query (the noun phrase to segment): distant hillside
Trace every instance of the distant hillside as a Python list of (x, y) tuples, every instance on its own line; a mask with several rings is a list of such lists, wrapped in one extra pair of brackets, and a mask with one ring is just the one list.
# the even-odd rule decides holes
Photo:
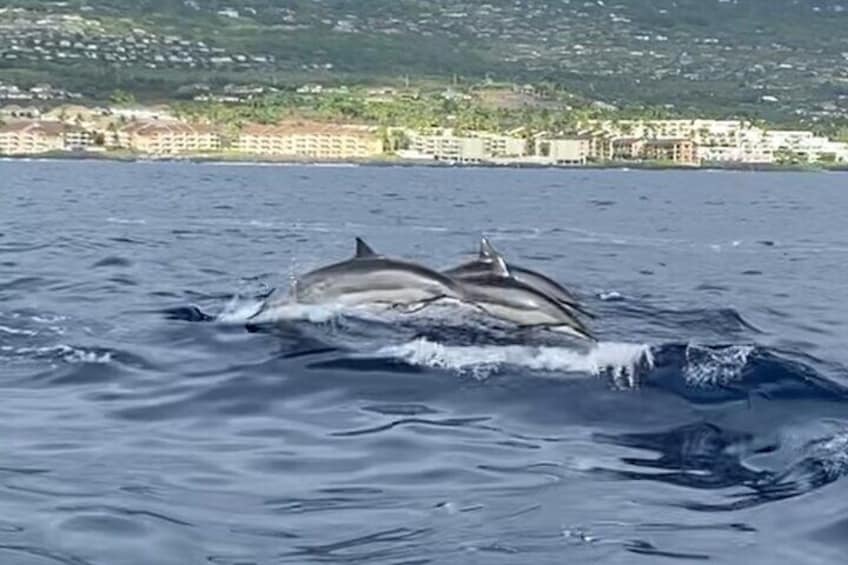
[(768, 117), (845, 118), (848, 105), (848, 0), (558, 0), (364, 0), (183, 0), (69, 0), (61, 3), (36, 0), (0, 0), (0, 79), (34, 80), (57, 76), (92, 96), (119, 87), (140, 91), (142, 95), (168, 97), (181, 85), (190, 83), (263, 82), (284, 85), (312, 81), (397, 82), (406, 75), (412, 80), (477, 80), (483, 77), (516, 82), (552, 82), (575, 93), (620, 106), (644, 104), (719, 114), (731, 111)]

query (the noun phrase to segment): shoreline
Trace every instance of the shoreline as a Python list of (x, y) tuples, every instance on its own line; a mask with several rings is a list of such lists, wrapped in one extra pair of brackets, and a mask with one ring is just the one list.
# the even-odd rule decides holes
[(328, 166), (409, 167), (519, 169), (606, 170), (676, 171), (729, 171), (752, 172), (848, 172), (848, 164), (840, 164), (833, 166), (766, 163), (709, 163), (701, 165), (691, 165), (643, 161), (613, 161), (580, 165), (571, 165), (532, 163), (494, 163), (486, 162), (472, 163), (452, 162), (424, 159), (405, 159), (393, 157), (366, 159), (334, 160), (323, 160), (288, 158), (265, 158), (253, 155), (213, 154), (204, 154), (161, 156), (129, 153), (125, 152), (112, 153), (51, 152), (50, 153), (15, 155), (0, 155), (0, 162), (57, 161), (99, 161), (133, 163), (183, 163), (229, 165), (284, 166)]

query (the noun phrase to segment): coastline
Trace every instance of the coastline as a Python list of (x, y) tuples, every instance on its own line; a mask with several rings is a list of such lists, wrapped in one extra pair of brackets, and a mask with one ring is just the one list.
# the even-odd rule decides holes
[(529, 169), (599, 170), (706, 171), (783, 172), (848, 172), (848, 164), (836, 164), (832, 166), (765, 163), (712, 162), (700, 165), (688, 165), (651, 161), (618, 161), (592, 162), (584, 165), (531, 163), (453, 162), (425, 159), (406, 159), (388, 155), (380, 158), (340, 160), (321, 160), (234, 154), (230, 153), (170, 155), (166, 156), (124, 152), (68, 152), (62, 151), (32, 154), (0, 155), (0, 162), (23, 161), (84, 161), (188, 163), (200, 164), (276, 166), (357, 166), (380, 167), (405, 167)]

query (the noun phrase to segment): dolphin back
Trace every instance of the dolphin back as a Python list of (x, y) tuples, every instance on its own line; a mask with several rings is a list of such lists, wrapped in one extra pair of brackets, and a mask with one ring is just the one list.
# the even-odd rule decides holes
[[(517, 265), (510, 263), (507, 266), (510, 276), (528, 285), (545, 294), (554, 300), (590, 318), (595, 317), (581, 305), (575, 295), (554, 280), (539, 272)], [(478, 277), (491, 274), (495, 271), (494, 262), (489, 260), (476, 259), (443, 271), (444, 274), (461, 282), (465, 279)]]

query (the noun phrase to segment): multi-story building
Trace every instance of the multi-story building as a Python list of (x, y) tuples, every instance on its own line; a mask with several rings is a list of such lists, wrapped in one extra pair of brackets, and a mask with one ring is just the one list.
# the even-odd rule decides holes
[(813, 160), (840, 163), (848, 163), (848, 143), (844, 142), (836, 142), (828, 140), (825, 140), (815, 149), (817, 158)]
[(649, 160), (669, 161), (677, 164), (694, 165), (699, 163), (696, 153), (695, 144), (692, 140), (684, 138), (678, 139), (655, 139), (646, 141), (643, 148), (643, 157)]
[(59, 122), (36, 121), (20, 121), (0, 125), (0, 154), (9, 155), (19, 155), (36, 154), (54, 151), (60, 151), (64, 149), (64, 126)]
[(187, 153), (218, 151), (221, 147), (221, 139), (219, 134), (210, 127), (202, 125), (195, 125), (174, 121), (164, 121), (152, 120), (131, 123), (115, 132), (113, 144), (137, 152), (155, 155), (167, 155)]
[(443, 161), (462, 162), (479, 162), (489, 157), (485, 150), (484, 140), (479, 137), (455, 136), (451, 130), (442, 130), (433, 132), (421, 133), (413, 133), (409, 134), (410, 142), (409, 148), (412, 152), (419, 155)]
[(471, 131), (458, 136), (450, 127), (444, 129), (435, 129), (422, 132), (413, 131), (407, 133), (410, 140), (410, 149), (413, 154), (430, 157), (437, 160), (464, 162), (477, 162), (524, 157), (527, 153), (527, 141), (523, 138), (487, 132)]
[(90, 130), (77, 126), (66, 126), (63, 133), (63, 149), (69, 151), (84, 151), (90, 149), (94, 144), (94, 136)]
[(698, 145), (696, 149), (696, 156), (698, 161), (703, 162), (740, 162), (744, 160), (742, 157), (743, 153), (740, 146), (724, 146)]
[(832, 141), (824, 137), (818, 136), (809, 131), (770, 130), (764, 132), (764, 144), (770, 149), (775, 160), (785, 159), (803, 162), (818, 162), (822, 161), (839, 162), (845, 159), (846, 144)]
[[(669, 150), (675, 140), (688, 139), (694, 143), (695, 151), (693, 162), (724, 162), (771, 163), (783, 160), (806, 162), (842, 162), (848, 160), (845, 156), (845, 145), (815, 135), (812, 131), (794, 130), (767, 130), (739, 120), (694, 120), (590, 120), (583, 125), (592, 131), (597, 142), (596, 158), (628, 159), (636, 152), (634, 148), (622, 147), (623, 139), (638, 139), (647, 143), (653, 140), (663, 141), (664, 149)], [(663, 152), (660, 147), (655, 147), (651, 152), (660, 156)], [(689, 148), (680, 147), (685, 154)]]
[(579, 137), (569, 138), (549, 137), (545, 134), (536, 137), (535, 142), (535, 155), (539, 160), (555, 164), (578, 165), (584, 165), (591, 156), (593, 141), (591, 137)]
[(630, 137), (646, 139), (690, 139), (698, 145), (735, 145), (740, 133), (751, 125), (746, 122), (735, 120), (679, 119), (672, 120), (591, 120), (581, 125), (592, 130), (614, 137)]
[(745, 163), (770, 163), (774, 161), (774, 156), (772, 147), (765, 143), (765, 130), (757, 127), (753, 127), (745, 130), (740, 133), (737, 147), (738, 149), (738, 160)]
[(618, 160), (633, 160), (641, 158), (645, 142), (641, 137), (630, 137), (628, 138), (620, 138), (612, 139), (609, 143), (609, 155), (611, 159)]
[(524, 156), (527, 152), (527, 141), (523, 138), (490, 133), (482, 135), (484, 145), (484, 149), (490, 157), (500, 158), (519, 157)]
[(254, 155), (267, 155), (325, 160), (363, 159), (373, 157), (383, 152), (383, 142), (370, 127), (306, 123), (285, 123), (277, 125), (249, 125), (242, 130), (234, 147), (237, 151)]

